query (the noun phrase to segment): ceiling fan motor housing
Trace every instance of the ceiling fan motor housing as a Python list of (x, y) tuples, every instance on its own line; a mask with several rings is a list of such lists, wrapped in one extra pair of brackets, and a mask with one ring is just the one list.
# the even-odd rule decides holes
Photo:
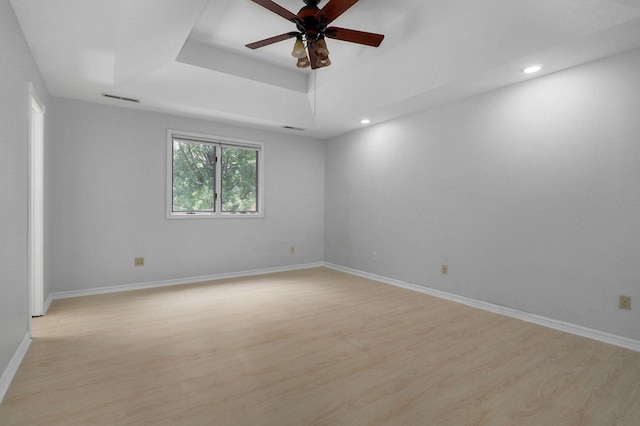
[[(317, 7), (318, 1), (308, 0), (304, 1), (309, 5), (300, 9), (297, 15), (299, 22), (297, 25), (299, 31), (305, 35), (307, 40), (316, 40), (319, 35), (323, 35), (325, 25), (324, 25), (316, 19), (316, 15), (320, 9)], [(308, 4), (310, 3), (316, 3), (314, 4)]]

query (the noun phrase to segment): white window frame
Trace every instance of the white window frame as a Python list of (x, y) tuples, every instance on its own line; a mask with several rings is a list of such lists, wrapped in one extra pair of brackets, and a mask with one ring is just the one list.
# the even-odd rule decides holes
[[(166, 214), (168, 219), (193, 219), (222, 218), (239, 219), (260, 218), (264, 218), (264, 143), (262, 142), (216, 136), (198, 133), (187, 132), (169, 129), (167, 132), (167, 170), (166, 193)], [(257, 190), (257, 212), (222, 212), (220, 206), (221, 196), (217, 196), (215, 212), (173, 212), (173, 142), (174, 138), (197, 142), (202, 142), (214, 144), (221, 146), (228, 146), (242, 148), (256, 149), (258, 154), (257, 160), (258, 164), (257, 177), (258, 181)], [(221, 178), (220, 173), (219, 160), (216, 165), (215, 193), (220, 194)]]

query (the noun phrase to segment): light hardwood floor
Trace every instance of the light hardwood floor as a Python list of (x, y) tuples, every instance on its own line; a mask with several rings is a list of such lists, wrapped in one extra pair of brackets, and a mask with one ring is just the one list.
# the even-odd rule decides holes
[(0, 408), (0, 425), (138, 425), (143, 424), (202, 425), (640, 425), (640, 353), (634, 352), (413, 292), (322, 268), (262, 276), (54, 301), (48, 314), (33, 321), (33, 342)]

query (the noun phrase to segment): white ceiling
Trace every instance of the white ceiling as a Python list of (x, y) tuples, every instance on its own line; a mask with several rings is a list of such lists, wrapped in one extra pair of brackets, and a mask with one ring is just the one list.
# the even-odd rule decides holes
[[(51, 95), (284, 131), (282, 125), (306, 129), (301, 134), (325, 139), (360, 127), (363, 116), (378, 123), (441, 103), (529, 79), (519, 71), (529, 63), (544, 63), (542, 75), (640, 47), (640, 0), (362, 0), (333, 22), (335, 26), (386, 34), (379, 49), (328, 39), (333, 66), (315, 71), (297, 69), (291, 55), (292, 39), (253, 51), (243, 45), (295, 29), (292, 23), (247, 0), (10, 0)], [(279, 0), (275, 2), (295, 13), (304, 5), (302, 0)], [(103, 97), (102, 92), (141, 100), (139, 105)]]

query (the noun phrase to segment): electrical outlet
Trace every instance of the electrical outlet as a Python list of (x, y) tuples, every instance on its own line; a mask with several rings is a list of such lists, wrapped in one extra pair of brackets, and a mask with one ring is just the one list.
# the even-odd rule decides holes
[(441, 269), (441, 273), (445, 275), (448, 274), (448, 265), (444, 264), (442, 264)]
[(373, 253), (372, 251), (372, 260), (375, 262), (377, 262), (378, 258), (378, 254), (375, 250)]
[(296, 246), (292, 245), (290, 246), (290, 250), (289, 250), (291, 254), (295, 253), (295, 247)]
[(619, 309), (631, 310), (631, 297), (629, 296), (620, 295), (619, 298)]
[(144, 266), (144, 257), (137, 257), (135, 258), (134, 259), (134, 266)]

